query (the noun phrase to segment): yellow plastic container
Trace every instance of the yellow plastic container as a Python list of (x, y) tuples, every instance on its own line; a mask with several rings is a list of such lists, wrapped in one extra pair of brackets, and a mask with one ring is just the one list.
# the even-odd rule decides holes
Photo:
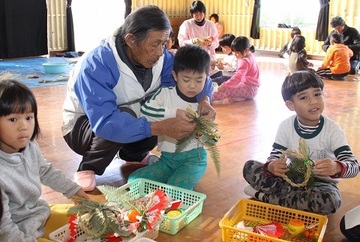
[(222, 232), (222, 242), (246, 242), (250, 241), (267, 242), (287, 242), (287, 240), (280, 239), (258, 234), (244, 229), (240, 229), (233, 227), (243, 220), (263, 223), (278, 222), (286, 229), (289, 223), (290, 219), (301, 219), (306, 226), (317, 224), (319, 225), (315, 229), (315, 235), (318, 239), (318, 242), (322, 242), (328, 221), (327, 217), (322, 215), (302, 211), (270, 204), (248, 199), (241, 199), (229, 210), (219, 222)]

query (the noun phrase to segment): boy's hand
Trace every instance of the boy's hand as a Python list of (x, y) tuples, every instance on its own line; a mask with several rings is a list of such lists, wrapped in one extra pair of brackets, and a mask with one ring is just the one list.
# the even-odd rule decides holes
[(288, 170), (286, 162), (286, 158), (281, 158), (279, 159), (270, 161), (270, 163), (268, 165), (268, 171), (272, 173), (273, 175), (282, 177)]
[(189, 122), (193, 121), (192, 118), (192, 117), (186, 110), (178, 109), (177, 109), (176, 113), (176, 117), (179, 118), (181, 118)]
[(315, 167), (314, 174), (318, 176), (332, 176), (336, 174), (340, 173), (342, 168), (341, 165), (334, 161), (328, 158), (324, 159), (318, 160), (315, 161)]
[(209, 97), (205, 96), (207, 97), (202, 98), (202, 99), (199, 103), (197, 112), (203, 116), (203, 117), (208, 119), (215, 120), (216, 114), (216, 110), (211, 106)]

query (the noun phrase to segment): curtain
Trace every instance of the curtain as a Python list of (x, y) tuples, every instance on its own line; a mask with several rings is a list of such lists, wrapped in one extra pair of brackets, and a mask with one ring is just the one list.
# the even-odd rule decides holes
[(75, 51), (75, 42), (74, 33), (73, 18), (71, 4), (72, 6), (72, 0), (67, 0), (66, 12), (67, 30), (67, 39), (68, 51)]
[(250, 37), (254, 39), (260, 39), (260, 10), (261, 0), (254, 0), (254, 4), (253, 15), (252, 19), (251, 30)]
[(124, 0), (125, 4), (125, 14), (124, 18), (126, 18), (131, 12), (132, 4), (132, 0)]
[(323, 41), (327, 38), (328, 34), (329, 14), (329, 4), (330, 0), (319, 0), (320, 2), (320, 9), (319, 13), (317, 26), (316, 31), (315, 39), (319, 41)]
[(0, 59), (34, 56), (48, 54), (47, 35), (47, 14), (46, 1), (42, 0), (0, 0)]

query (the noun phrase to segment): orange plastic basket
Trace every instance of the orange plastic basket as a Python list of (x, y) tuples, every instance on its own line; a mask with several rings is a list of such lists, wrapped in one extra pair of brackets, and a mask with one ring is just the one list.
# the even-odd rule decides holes
[(264, 223), (273, 222), (278, 222), (282, 224), (285, 229), (290, 219), (294, 218), (303, 220), (306, 226), (318, 223), (318, 225), (315, 230), (316, 237), (318, 237), (318, 242), (322, 242), (328, 221), (327, 217), (322, 215), (302, 211), (270, 204), (248, 199), (241, 199), (228, 211), (220, 221), (219, 224), (222, 230), (222, 240), (225, 242), (284, 242), (288, 241), (270, 237), (259, 234), (242, 229), (234, 228), (238, 223), (244, 220), (248, 221)]

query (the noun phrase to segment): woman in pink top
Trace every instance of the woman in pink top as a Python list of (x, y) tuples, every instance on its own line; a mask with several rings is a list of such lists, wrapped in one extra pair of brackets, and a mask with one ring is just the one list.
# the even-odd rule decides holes
[(236, 72), (234, 74), (231, 78), (220, 85), (214, 93), (212, 101), (215, 103), (230, 103), (236, 101), (242, 101), (248, 99), (253, 99), (256, 95), (260, 86), (259, 71), (257, 64), (254, 57), (252, 53), (255, 52), (255, 48), (250, 43), (248, 38), (244, 36), (238, 37), (231, 43), (231, 48), (235, 55), (238, 60)]
[(215, 49), (219, 46), (218, 32), (216, 27), (214, 23), (209, 20), (205, 19), (206, 9), (205, 5), (200, 1), (194, 1), (190, 7), (190, 11), (192, 18), (184, 21), (179, 28), (178, 39), (180, 47), (186, 45), (197, 45), (202, 46), (209, 54), (214, 68), (215, 65), (216, 57)]

